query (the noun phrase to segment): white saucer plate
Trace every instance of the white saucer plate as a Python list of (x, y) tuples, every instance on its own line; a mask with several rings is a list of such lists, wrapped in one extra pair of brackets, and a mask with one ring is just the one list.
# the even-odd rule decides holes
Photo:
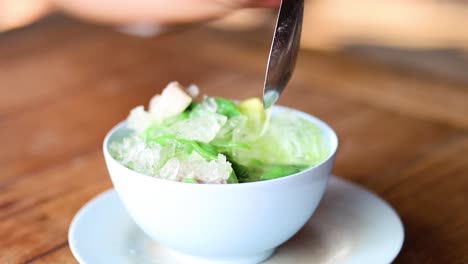
[[(290, 240), (278, 248), (274, 255), (263, 263), (268, 264), (296, 264), (317, 263), (330, 264), (334, 263), (345, 264), (390, 264), (398, 254), (402, 246), (404, 238), (404, 231), (402, 223), (395, 211), (384, 201), (375, 195), (356, 185), (336, 177), (332, 177), (327, 188), (325, 195), (319, 207), (305, 227)], [(69, 245), (74, 256), (82, 264), (103, 264), (107, 263), (120, 264), (140, 263), (145, 264), (186, 264), (186, 262), (176, 258), (177, 254), (153, 241), (149, 238), (137, 227), (124, 208), (116, 192), (112, 189), (99, 195), (86, 204), (77, 214), (70, 225), (69, 234)]]

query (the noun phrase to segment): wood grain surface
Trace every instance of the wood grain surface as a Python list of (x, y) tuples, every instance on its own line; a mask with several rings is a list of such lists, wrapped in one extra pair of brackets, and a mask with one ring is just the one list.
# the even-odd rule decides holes
[[(101, 152), (101, 143), (107, 131), (126, 116), (131, 107), (144, 103), (170, 81), (177, 80), (184, 84), (197, 83), (204, 93), (238, 99), (260, 95), (271, 30), (229, 33), (198, 27), (145, 39), (125, 35), (107, 28), (85, 24), (61, 17), (52, 17), (29, 27), (0, 35), (0, 263), (76, 263), (68, 247), (67, 234), (70, 221), (79, 208), (92, 197), (111, 187)], [(403, 249), (395, 263), (413, 264), (468, 263), (468, 85), (464, 83), (435, 77), (430, 74), (369, 61), (353, 55), (307, 51), (300, 54), (296, 71), (280, 102), (315, 115), (332, 125), (339, 135), (340, 147), (334, 173), (369, 188), (389, 202), (401, 216), (405, 226), (406, 238)]]

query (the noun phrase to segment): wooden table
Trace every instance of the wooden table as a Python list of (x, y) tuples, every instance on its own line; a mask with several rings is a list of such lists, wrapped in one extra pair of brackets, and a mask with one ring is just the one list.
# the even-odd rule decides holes
[[(0, 35), (0, 198), (0, 263), (75, 263), (68, 246), (67, 233), (70, 221), (79, 208), (92, 197), (111, 187), (102, 156), (101, 143), (106, 132), (119, 121), (125, 118), (130, 107), (144, 103), (171, 80), (179, 80), (182, 84), (197, 83), (204, 93), (239, 99), (260, 95), (271, 31), (227, 33), (205, 28), (197, 28), (146, 39), (128, 36), (103, 27), (88, 25), (60, 17), (53, 17), (27, 28)], [(281, 99), (281, 104), (307, 111), (330, 123), (340, 136), (340, 148), (334, 173), (366, 187), (383, 197), (398, 211), (405, 225), (406, 241), (396, 263), (468, 263), (468, 85), (414, 71), (408, 71), (365, 60), (356, 56), (308, 51), (301, 53), (293, 80)]]

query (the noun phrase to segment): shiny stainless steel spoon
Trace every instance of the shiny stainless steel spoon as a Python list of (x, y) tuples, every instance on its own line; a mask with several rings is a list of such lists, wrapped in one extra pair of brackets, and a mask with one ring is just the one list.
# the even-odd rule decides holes
[(282, 0), (278, 16), (277, 21), (269, 56), (267, 66), (264, 85), (263, 98), (263, 105), (264, 109), (268, 109), (278, 100), (279, 96), (284, 89), (290, 78), (294, 69), (297, 56), (300, 44), (300, 40), (303, 16), (304, 0)]

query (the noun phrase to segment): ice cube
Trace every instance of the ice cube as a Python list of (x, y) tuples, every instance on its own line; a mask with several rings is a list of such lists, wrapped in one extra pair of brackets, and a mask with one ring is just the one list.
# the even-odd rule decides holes
[(156, 117), (150, 113), (144, 110), (144, 107), (140, 105), (132, 109), (127, 119), (127, 127), (134, 130), (138, 132), (142, 132), (154, 122), (158, 119)]
[(147, 144), (144, 139), (136, 135), (131, 136), (121, 140), (112, 142), (109, 146), (110, 153), (115, 159), (125, 166), (138, 172), (148, 175), (156, 175), (159, 163), (161, 159), (161, 146), (156, 144)]
[(190, 140), (194, 140), (204, 142), (209, 142), (213, 140), (218, 132), (221, 128), (227, 121), (227, 117), (213, 113), (209, 115), (203, 116), (186, 119), (178, 122), (174, 124), (171, 128), (172, 132), (169, 132), (178, 138)]
[(211, 114), (216, 113), (217, 109), (217, 105), (215, 100), (213, 98), (205, 96), (202, 102), (195, 107), (190, 113), (190, 118), (196, 117), (200, 117)]
[(239, 134), (244, 127), (245, 123), (246, 123), (247, 119), (244, 115), (240, 115), (229, 118), (227, 121), (221, 128), (217, 134), (216, 136), (216, 140), (223, 141), (235, 141), (236, 138), (239, 138)]
[(217, 159), (211, 161), (207, 161), (195, 152), (194, 151), (191, 155), (184, 159), (180, 160), (180, 170), (179, 172), (182, 177), (190, 177), (196, 180), (201, 183), (226, 183), (232, 171), (231, 164), (227, 160), (225, 156), (221, 154), (219, 154)]
[(176, 158), (170, 158), (166, 163), (161, 169), (159, 172), (159, 177), (163, 179), (175, 181), (180, 180), (184, 177), (179, 173), (180, 167), (180, 163), (178, 159)]

